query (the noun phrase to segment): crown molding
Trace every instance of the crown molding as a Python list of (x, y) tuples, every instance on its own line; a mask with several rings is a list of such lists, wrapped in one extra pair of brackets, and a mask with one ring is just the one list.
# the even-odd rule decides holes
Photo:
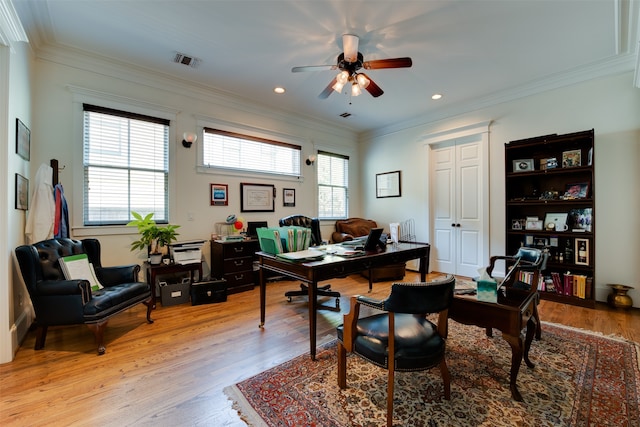
[(12, 3), (8, 0), (0, 0), (0, 43), (6, 46), (10, 46), (14, 43), (19, 42), (27, 42), (29, 41), (20, 20)]

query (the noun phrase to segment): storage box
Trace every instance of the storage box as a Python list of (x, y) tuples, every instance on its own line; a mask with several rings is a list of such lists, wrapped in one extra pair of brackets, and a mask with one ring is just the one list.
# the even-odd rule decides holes
[(191, 301), (192, 305), (208, 304), (210, 303), (223, 302), (227, 300), (227, 284), (225, 279), (217, 279), (212, 281), (198, 282), (194, 282), (191, 286)]
[(478, 301), (497, 303), (497, 282), (494, 280), (477, 280), (477, 297)]
[(161, 299), (162, 306), (169, 306), (186, 303), (190, 298), (190, 278), (184, 278), (180, 283), (173, 283), (161, 282), (159, 283)]

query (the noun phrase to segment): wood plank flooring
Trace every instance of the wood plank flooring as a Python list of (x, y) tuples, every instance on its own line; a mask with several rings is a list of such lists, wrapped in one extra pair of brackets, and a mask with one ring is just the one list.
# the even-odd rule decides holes
[[(98, 357), (91, 332), (84, 326), (50, 328), (44, 351), (34, 351), (35, 333), (30, 332), (18, 352), (14, 361), (0, 366), (0, 426), (240, 426), (244, 425), (223, 393), (223, 387), (233, 384), (308, 351), (308, 311), (304, 298), (288, 303), (283, 292), (299, 287), (298, 282), (282, 281), (270, 283), (267, 292), (267, 315), (265, 329), (259, 329), (259, 289), (228, 296), (227, 302), (200, 306), (183, 305), (164, 307), (160, 304), (153, 314), (154, 324), (145, 323), (145, 307), (141, 305), (113, 318), (105, 332), (106, 354)], [(543, 320), (620, 336), (640, 342), (640, 310), (615, 311), (600, 303), (595, 310), (542, 301), (539, 308)], [(341, 292), (341, 311), (348, 311), (348, 296), (367, 293), (367, 280), (357, 275), (331, 281), (333, 288)], [(318, 315), (318, 345), (335, 338), (335, 326), (342, 322), (342, 312), (322, 310)], [(372, 297), (383, 298), (388, 294), (389, 282), (375, 283)], [(405, 280), (418, 280), (418, 274), (409, 272)], [(326, 299), (327, 305), (333, 305), (333, 300)]]

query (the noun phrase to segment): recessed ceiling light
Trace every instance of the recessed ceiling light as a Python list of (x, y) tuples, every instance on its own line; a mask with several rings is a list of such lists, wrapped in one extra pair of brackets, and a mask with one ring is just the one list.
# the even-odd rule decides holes
[(274, 92), (278, 94), (282, 94), (286, 92), (285, 88), (281, 87), (275, 87), (274, 90)]
[(435, 94), (433, 94), (431, 98), (433, 100), (438, 100), (442, 98), (442, 95), (437, 93)]

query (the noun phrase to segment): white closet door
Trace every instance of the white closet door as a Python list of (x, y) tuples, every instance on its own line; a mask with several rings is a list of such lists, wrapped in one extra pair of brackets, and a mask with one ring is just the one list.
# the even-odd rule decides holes
[(484, 226), (488, 219), (483, 217), (487, 200), (485, 187), (482, 139), (479, 134), (435, 144), (431, 152), (431, 184), (430, 201), (432, 208), (433, 227), (432, 258), (435, 263), (432, 270), (471, 277), (478, 275), (477, 270), (485, 265), (484, 247), (486, 238)]

